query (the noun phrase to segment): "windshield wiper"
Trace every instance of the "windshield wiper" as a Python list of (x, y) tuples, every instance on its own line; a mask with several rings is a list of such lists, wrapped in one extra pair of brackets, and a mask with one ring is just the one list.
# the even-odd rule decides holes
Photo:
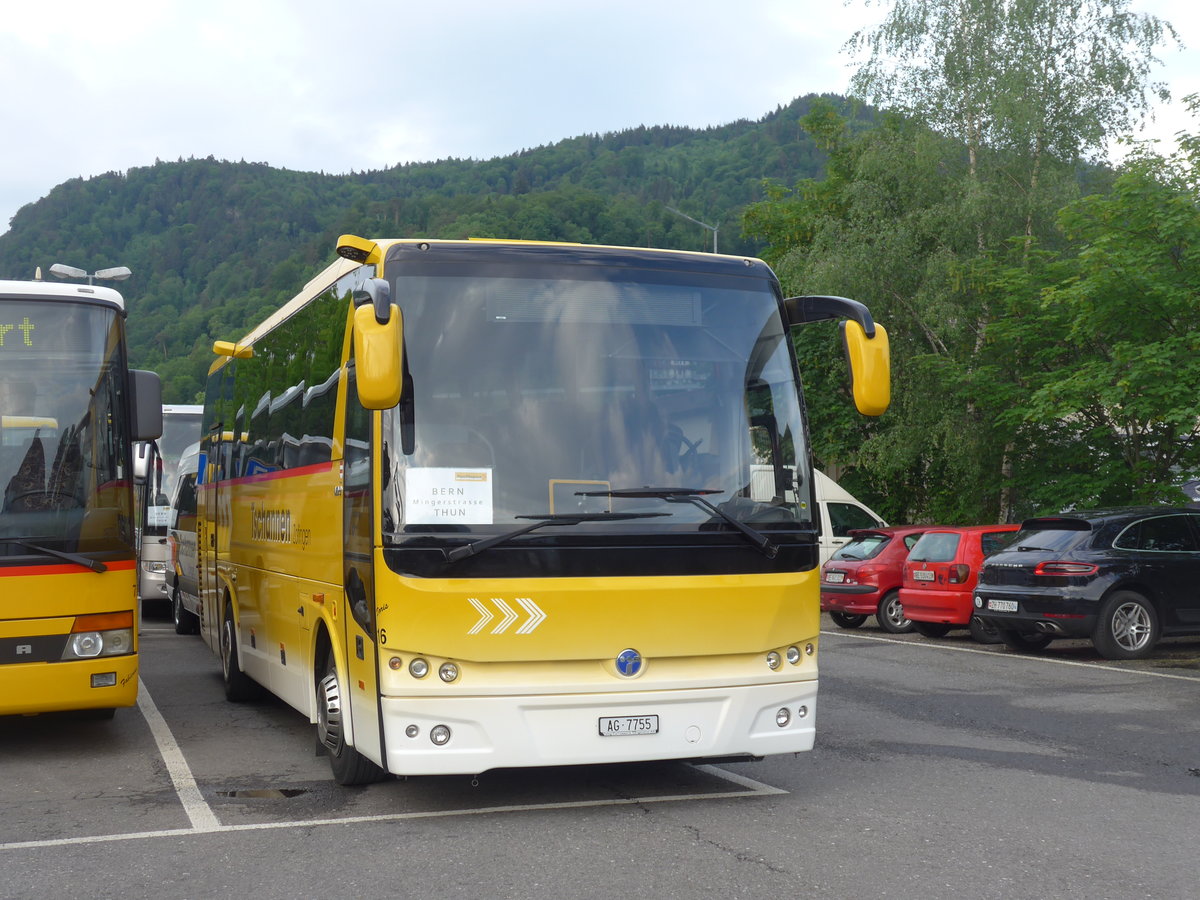
[(755, 545), (767, 558), (774, 559), (778, 552), (778, 546), (765, 535), (735, 518), (703, 499), (702, 495), (723, 493), (717, 490), (675, 487), (658, 488), (650, 487), (644, 487), (592, 492), (577, 492), (576, 496), (600, 496), (620, 498), (658, 498), (670, 503), (688, 503), (713, 514), (734, 527)]
[(80, 555), (48, 548), (20, 538), (0, 538), (0, 543), (15, 543), (35, 552), (41, 553), (61, 559), (88, 568), (97, 573), (107, 572), (107, 567), (101, 562)]
[(482, 539), (444, 552), (448, 562), (454, 562), (480, 553), (507, 541), (546, 526), (555, 526), (576, 525), (585, 522), (602, 522), (654, 517), (670, 516), (670, 513), (604, 513), (547, 514), (543, 515), (519, 515), (514, 518), (536, 520), (531, 525), (488, 538)]

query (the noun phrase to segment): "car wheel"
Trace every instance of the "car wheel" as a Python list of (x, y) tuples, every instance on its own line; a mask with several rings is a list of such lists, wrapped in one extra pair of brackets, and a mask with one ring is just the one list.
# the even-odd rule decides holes
[(343, 719), (344, 711), (342, 690), (332, 652), (328, 652), (324, 675), (316, 684), (318, 741), (328, 753), (335, 780), (342, 785), (365, 784), (381, 780), (386, 774), (381, 768), (363, 756), (345, 742)]
[(837, 612), (831, 612), (830, 615), (835, 624), (844, 629), (852, 629), (857, 628), (863, 625), (868, 617), (864, 615), (849, 614)]
[(240, 702), (252, 699), (258, 696), (258, 685), (240, 669), (236, 628), (232, 611), (232, 604), (227, 601), (225, 605), (225, 612), (219, 640), (219, 646), (225, 694), (228, 701)]
[(1141, 659), (1150, 655), (1160, 636), (1160, 625), (1156, 611), (1146, 598), (1132, 591), (1116, 591), (1103, 603), (1092, 638), (1096, 650), (1104, 657), (1110, 659)]
[(1018, 631), (1002, 628), (998, 629), (1002, 642), (1010, 649), (1017, 652), (1034, 652), (1043, 649), (1051, 643), (1053, 636), (1047, 633), (1034, 631)]
[(183, 607), (181, 595), (178, 585), (175, 584), (172, 595), (172, 607), (175, 633), (181, 635), (199, 633), (199, 623), (196, 615)]
[(898, 591), (891, 591), (883, 597), (879, 604), (877, 615), (877, 620), (881, 628), (886, 632), (893, 634), (908, 633), (914, 631), (914, 623), (905, 616), (900, 601)]
[(951, 626), (946, 624), (915, 621), (913, 623), (915, 631), (923, 636), (930, 638), (940, 638), (945, 636), (951, 630)]
[(991, 622), (983, 620), (976, 616), (972, 616), (968, 626), (972, 638), (977, 642), (983, 644), (997, 644), (1002, 642), (1002, 637), (999, 631)]

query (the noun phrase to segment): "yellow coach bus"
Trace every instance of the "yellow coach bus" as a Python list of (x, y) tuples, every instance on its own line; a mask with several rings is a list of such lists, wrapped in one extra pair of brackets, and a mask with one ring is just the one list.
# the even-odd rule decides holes
[(123, 300), (118, 292), (104, 287), (0, 280), (0, 510), (0, 715), (93, 709), (103, 716), (136, 702), (138, 682), (134, 506), (131, 461), (132, 440), (156, 438), (161, 427), (161, 391), (157, 374), (129, 371), (126, 361)]
[(816, 712), (819, 566), (814, 481), (790, 328), (810, 320), (841, 318), (859, 411), (878, 416), (889, 403), (888, 339), (862, 304), (836, 297), (783, 298), (773, 272), (757, 259), (669, 251), (497, 241), (370, 240), (348, 235), (339, 240), (339, 258), (280, 310), (236, 343), (217, 342), (207, 388), (197, 527), (202, 636), (220, 656), (228, 698), (245, 700), (263, 686), (309, 717), (341, 783), (367, 782), (385, 774), (469, 774), (502, 767), (671, 759), (748, 758), (812, 748)]

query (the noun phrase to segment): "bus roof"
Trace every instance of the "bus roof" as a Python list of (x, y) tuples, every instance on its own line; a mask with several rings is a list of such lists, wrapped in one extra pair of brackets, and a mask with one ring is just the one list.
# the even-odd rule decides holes
[(117, 290), (103, 286), (35, 281), (22, 281), (0, 280), (0, 299), (34, 299), (38, 300), (99, 303), (113, 305), (122, 311), (125, 310), (124, 298)]

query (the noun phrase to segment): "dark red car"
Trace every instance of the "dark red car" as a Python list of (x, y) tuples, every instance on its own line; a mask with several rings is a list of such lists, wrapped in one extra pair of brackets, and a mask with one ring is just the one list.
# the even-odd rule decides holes
[(954, 628), (968, 627), (975, 639), (982, 643), (998, 643), (1002, 639), (995, 627), (974, 616), (973, 595), (984, 559), (1007, 545), (1021, 526), (1019, 524), (928, 528), (912, 548), (905, 563), (900, 599), (904, 614), (913, 621), (916, 632), (928, 637), (941, 637)]
[(909, 551), (928, 526), (906, 526), (851, 530), (851, 540), (832, 555), (822, 568), (820, 591), (821, 609), (830, 613), (834, 623), (843, 628), (856, 628), (862, 625), (870, 615), (875, 615), (882, 629), (890, 633), (906, 633), (914, 628), (901, 609), (899, 590), (901, 585), (903, 565)]

